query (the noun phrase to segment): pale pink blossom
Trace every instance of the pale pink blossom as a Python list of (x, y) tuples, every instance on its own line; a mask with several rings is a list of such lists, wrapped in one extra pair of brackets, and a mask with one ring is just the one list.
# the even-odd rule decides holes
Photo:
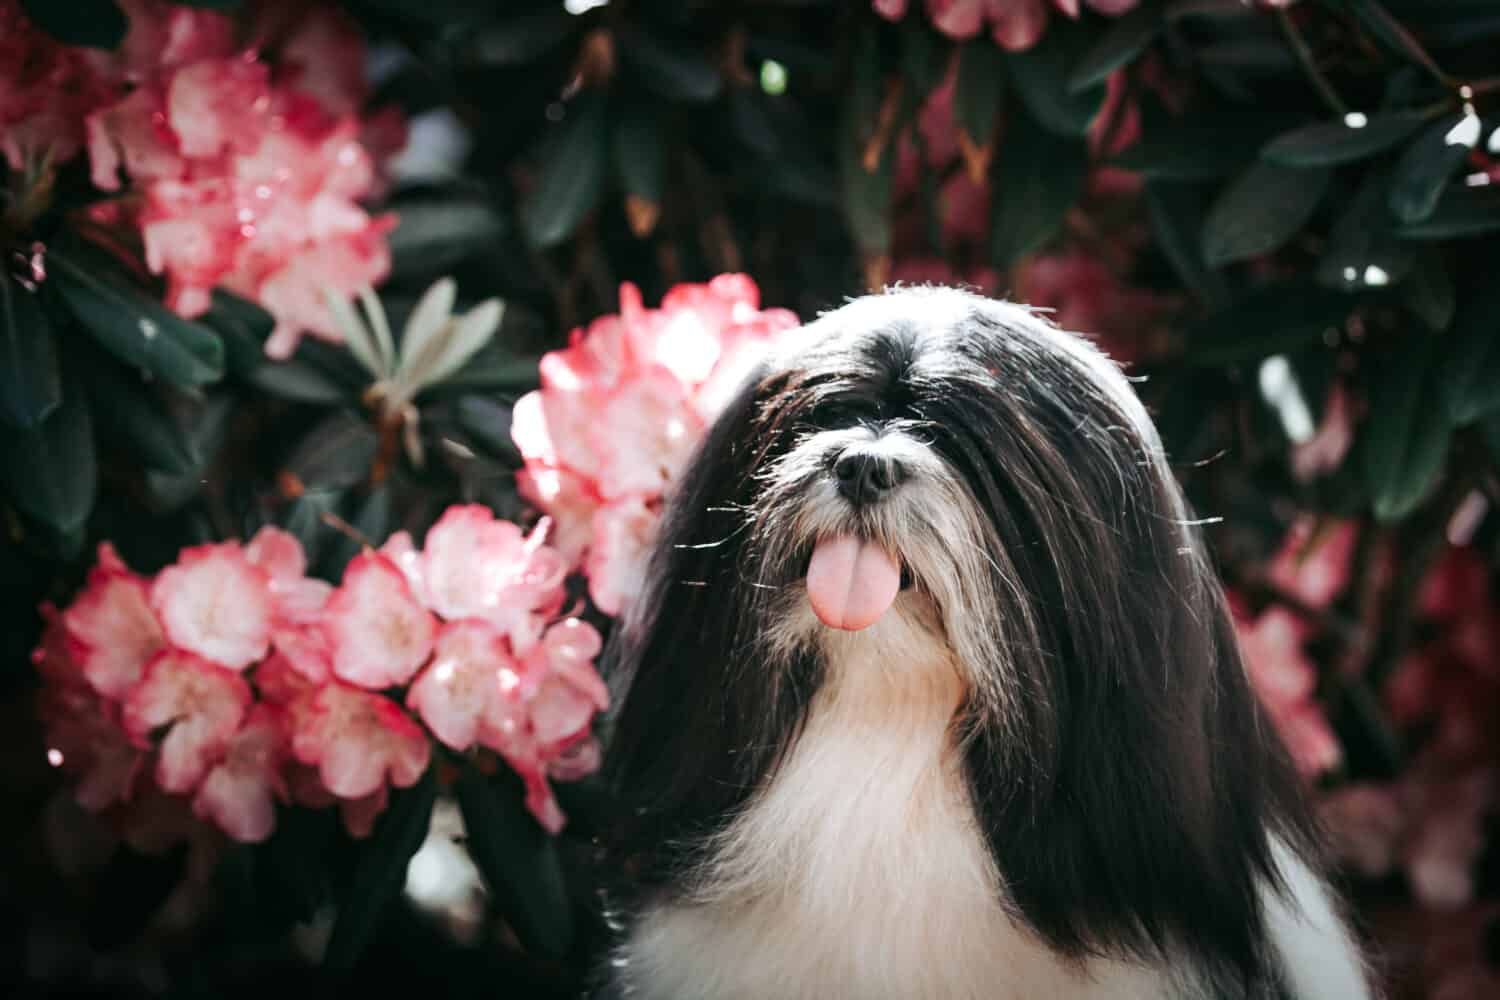
[(280, 711), (268, 704), (256, 704), (249, 712), (243, 724), (230, 741), (223, 758), (204, 778), (193, 801), (194, 814), (213, 822), (233, 839), (243, 842), (260, 842), (269, 837), (275, 826), (275, 800), (288, 797), (280, 766), (289, 751), (285, 722)]
[(368, 551), (353, 558), (345, 570), (343, 581), (326, 605), (321, 625), (331, 651), (333, 672), (339, 679), (368, 688), (378, 689), (407, 683), (431, 653), (436, 624), (431, 614), (417, 601), (401, 571), (382, 555)]
[(304, 550), (295, 536), (275, 526), (268, 525), (261, 528), (245, 548), (247, 558), (266, 573), (275, 608), (278, 625), (306, 625), (317, 620), (334, 589), (327, 582), (306, 576), (307, 564)]
[[(639, 586), (639, 551), (650, 535), (661, 506), (702, 433), (778, 335), (799, 325), (786, 310), (761, 310), (757, 286), (744, 275), (727, 274), (704, 284), (683, 284), (669, 290), (658, 309), (646, 309), (635, 286), (621, 286), (619, 314), (601, 317), (571, 335), (569, 348), (544, 355), (540, 367), (542, 388), (520, 399), (513, 412), (512, 435), (527, 464), (517, 480), (525, 496), (554, 520), (554, 543), (567, 561), (582, 564), (590, 578), (590, 594), (600, 609), (616, 614)], [(598, 532), (602, 525), (615, 533), (601, 546)], [(612, 514), (601, 513), (613, 505), (622, 505)]]
[(252, 691), (244, 679), (232, 670), (182, 650), (172, 649), (160, 653), (148, 664), (141, 682), (132, 690), (124, 705), (123, 727), (140, 746), (157, 746), (156, 783), (167, 792), (183, 794), (194, 790), (210, 767), (223, 756), (252, 702)]
[(500, 699), (483, 717), (478, 739), (501, 755), (525, 782), (527, 806), (542, 826), (555, 834), (567, 822), (549, 784), (550, 777), (580, 778), (598, 764), (599, 754), (590, 726), (595, 714), (608, 708), (608, 690), (591, 663), (603, 644), (596, 630), (581, 620), (571, 619), (555, 624), (527, 658), (501, 672)]
[(70, 160), (83, 145), (83, 115), (107, 94), (107, 77), (84, 50), (60, 44), (35, 26), (24, 15), (17, 0), (0, 0), (0, 152), (13, 171), (19, 171), (46, 159), (55, 164)]
[(425, 603), (449, 621), (471, 617), (482, 618), (501, 629), (518, 653), (523, 653), (540, 637), (546, 621), (557, 613), (564, 597), (563, 583), (567, 568), (558, 552), (541, 544), (548, 524), (541, 525), (528, 539), (516, 524), (496, 519), (488, 508), (476, 504), (450, 507), (430, 529), (424, 542), (421, 571)]
[(483, 620), (470, 618), (446, 623), (438, 635), (432, 660), (411, 686), (406, 702), (422, 719), (440, 741), (455, 750), (466, 750), (476, 742), (483, 718), (501, 709), (503, 683), (514, 684), (519, 671), (508, 650), (503, 634)]
[(99, 693), (111, 699), (122, 699), (139, 679), (146, 664), (164, 645), (162, 630), (150, 605), (150, 591), (146, 581), (124, 567), (109, 543), (100, 546), (99, 564), (90, 571), (87, 585), (62, 616), (72, 657), (80, 666), (84, 676)]
[(313, 695), (306, 711), (294, 724), (292, 751), (302, 763), (317, 766), (324, 785), (339, 798), (359, 799), (377, 792), (386, 783), (405, 788), (417, 782), (430, 762), (431, 744), (424, 730), (391, 699), (333, 681)]
[(201, 545), (181, 551), (177, 562), (160, 573), (151, 587), (151, 603), (171, 644), (232, 669), (243, 669), (264, 656), (269, 646), (274, 609), (268, 574), (249, 560), (237, 542)]

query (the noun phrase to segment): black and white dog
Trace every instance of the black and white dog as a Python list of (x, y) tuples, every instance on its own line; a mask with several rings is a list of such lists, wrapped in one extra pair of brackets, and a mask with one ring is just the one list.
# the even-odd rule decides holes
[(618, 702), (605, 767), (625, 809), (611, 842), (632, 882), (618, 898), (621, 936), (601, 993), (644, 1000), (1297, 998), (1347, 1000), (1372, 996), (1357, 950), (1320, 875), (1316, 839), (1294, 774), (1247, 684), (1226, 604), (1147, 414), (1122, 373), (1090, 345), (1016, 306), (949, 289), (919, 287), (861, 298), (808, 324), (755, 375), (710, 431), (670, 505), (646, 586), (605, 657)]

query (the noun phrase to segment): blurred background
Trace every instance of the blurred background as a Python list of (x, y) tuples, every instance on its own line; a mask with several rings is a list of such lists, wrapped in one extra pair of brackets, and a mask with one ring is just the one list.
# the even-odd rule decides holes
[[(105, 586), (195, 564), (185, 550), (278, 527), (296, 542), (295, 578), (336, 584), (359, 552), (405, 530), (436, 574), (433, 522), (458, 503), (530, 529), (543, 513), (559, 582), (528, 614), (573, 615), (603, 636), (630, 597), (663, 495), (749, 345), (862, 291), (895, 282), (954, 282), (1043, 308), (1129, 366), (1205, 527), (1233, 605), (1251, 679), (1306, 776), (1392, 998), (1500, 997), (1500, 619), (1494, 587), (1500, 543), (1500, 7), (1491, 0), (441, 0), (0, 0), (0, 764), (3, 768), (0, 975), (8, 996), (169, 996), (409, 985), (431, 996), (575, 996), (604, 938), (591, 836), (608, 806), (587, 777), (589, 704), (551, 758), (496, 740), (462, 751), (411, 693), (414, 769), (368, 797), (296, 790), (295, 778), (326, 759), (295, 732), (260, 790), (275, 828), (238, 827), (161, 775), (173, 738), (130, 681), (103, 683), (88, 657), (137, 625), (183, 645), (160, 585), (140, 619)], [(233, 690), (280, 707), (269, 660)]]

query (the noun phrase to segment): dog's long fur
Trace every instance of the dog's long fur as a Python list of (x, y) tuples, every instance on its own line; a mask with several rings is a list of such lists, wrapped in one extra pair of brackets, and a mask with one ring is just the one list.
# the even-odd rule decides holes
[[(609, 840), (630, 880), (614, 890), (623, 936), (603, 975), (603, 994), (655, 1000), (793, 1000), (797, 998), (1363, 998), (1371, 995), (1356, 950), (1321, 877), (1316, 840), (1293, 770), (1248, 687), (1222, 594), (1148, 416), (1120, 371), (1089, 345), (1020, 307), (949, 289), (905, 289), (859, 299), (810, 323), (754, 376), (710, 431), (670, 505), (644, 591), (605, 655), (619, 710), (609, 725), (606, 773), (625, 808)], [(825, 628), (809, 610), (803, 578), (816, 539), (852, 530), (899, 555), (910, 583), (878, 624), (853, 634)], [(900, 461), (908, 478), (882, 502), (857, 508), (841, 498), (829, 474), (833, 457), (854, 444)]]

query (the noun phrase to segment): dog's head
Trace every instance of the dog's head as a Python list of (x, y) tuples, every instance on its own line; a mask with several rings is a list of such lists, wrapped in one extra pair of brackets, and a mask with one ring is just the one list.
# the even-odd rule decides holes
[(1202, 900), (1203, 930), (1255, 919), (1235, 905), (1264, 861), (1267, 816), (1296, 814), (1281, 758), (1269, 751), (1239, 661), (1222, 596), (1148, 416), (1121, 371), (1090, 345), (1024, 308), (949, 289), (916, 288), (861, 298), (806, 325), (770, 358), (712, 428), (671, 503), (644, 593), (611, 644), (606, 661), (622, 705), (607, 760), (632, 810), (625, 842), (690, 845), (731, 816), (791, 744), (827, 666), (829, 644), (876, 642), (891, 620), (921, 629), (950, 652), (966, 690), (954, 727), (976, 811), (1019, 906), (1039, 933), (1061, 947), (1134, 946), (1160, 938), (1168, 893)]

